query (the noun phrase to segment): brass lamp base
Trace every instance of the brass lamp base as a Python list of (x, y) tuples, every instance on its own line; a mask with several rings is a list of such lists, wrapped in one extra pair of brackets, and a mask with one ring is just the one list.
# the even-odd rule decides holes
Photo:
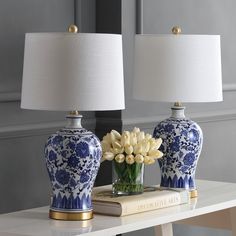
[(196, 188), (195, 190), (191, 190), (190, 193), (190, 198), (194, 198), (198, 197), (198, 193)]
[(82, 212), (63, 212), (55, 211), (50, 209), (49, 214), (49, 218), (57, 220), (74, 221), (88, 220), (93, 218), (93, 213), (92, 211)]

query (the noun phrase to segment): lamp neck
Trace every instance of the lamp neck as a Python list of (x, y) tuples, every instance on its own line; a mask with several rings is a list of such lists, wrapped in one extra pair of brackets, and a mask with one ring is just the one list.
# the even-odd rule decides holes
[(171, 117), (172, 118), (178, 119), (182, 119), (185, 118), (185, 114), (184, 113), (185, 107), (181, 105), (180, 107), (179, 104), (175, 103), (174, 106), (171, 107), (172, 112)]
[(67, 122), (66, 126), (65, 127), (65, 128), (74, 129), (78, 129), (82, 128), (81, 121), (82, 115), (74, 114), (71, 113), (66, 116)]

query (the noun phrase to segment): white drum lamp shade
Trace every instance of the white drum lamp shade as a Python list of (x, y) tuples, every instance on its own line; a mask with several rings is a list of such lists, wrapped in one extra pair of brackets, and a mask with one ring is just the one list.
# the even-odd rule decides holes
[(135, 68), (134, 91), (134, 97), (141, 100), (152, 101), (177, 102), (209, 102), (222, 101), (222, 83), (221, 62), (220, 35), (171, 35), (136, 35), (135, 42)]
[(74, 110), (85, 111), (94, 110), (115, 110), (124, 109), (123, 59), (122, 50), (122, 39), (121, 35), (108, 34), (62, 33), (26, 33), (25, 46), (23, 75), (21, 107), (29, 109), (50, 110), (63, 110), (67, 111)]

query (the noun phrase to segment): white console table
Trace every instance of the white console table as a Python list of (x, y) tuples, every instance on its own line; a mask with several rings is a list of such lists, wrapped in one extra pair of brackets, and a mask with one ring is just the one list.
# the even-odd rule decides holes
[(173, 235), (172, 228), (172, 223), (197, 225), (202, 226), (226, 229), (232, 230), (232, 235), (236, 236), (236, 184), (232, 183), (217, 182), (201, 180), (197, 180), (197, 184), (199, 197), (191, 200), (191, 204), (185, 204), (177, 206), (123, 217), (115, 217), (99, 215), (95, 215), (93, 220), (81, 222), (48, 220), (48, 207), (44, 207), (32, 209), (6, 214), (0, 215), (0, 236), (73, 236), (82, 234), (85, 236), (106, 236), (120, 234), (150, 227), (155, 227), (156, 235), (169, 236)]

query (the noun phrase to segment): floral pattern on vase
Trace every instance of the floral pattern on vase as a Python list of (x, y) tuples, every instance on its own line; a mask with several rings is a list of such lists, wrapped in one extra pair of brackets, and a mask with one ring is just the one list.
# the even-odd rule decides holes
[(100, 160), (102, 153), (100, 142), (98, 138), (91, 132), (83, 128), (73, 129), (64, 128), (49, 137), (45, 149), (46, 164), (52, 187), (53, 193), (51, 207), (52, 210), (61, 211), (74, 211), (79, 212), (92, 210), (91, 197), (92, 188), (94, 184), (100, 164)]
[(196, 188), (195, 181), (195, 173), (198, 160), (202, 147), (203, 137), (201, 129), (198, 124), (191, 120), (186, 118), (179, 118), (171, 117), (159, 123), (155, 128), (153, 135), (155, 137), (161, 137), (163, 140), (160, 150), (165, 153), (165, 157), (158, 160), (161, 171), (161, 186), (164, 187), (179, 188), (183, 188), (192, 190)]

